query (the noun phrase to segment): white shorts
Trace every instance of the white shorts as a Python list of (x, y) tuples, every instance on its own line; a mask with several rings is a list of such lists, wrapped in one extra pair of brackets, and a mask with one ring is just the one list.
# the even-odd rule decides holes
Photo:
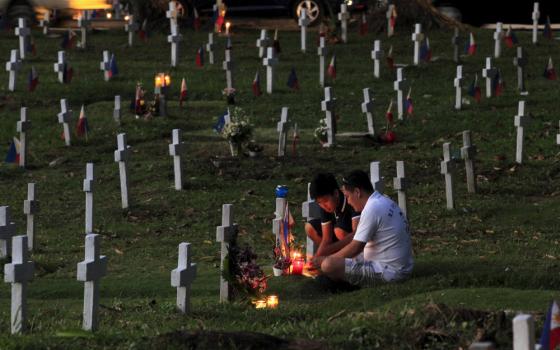
[(354, 285), (359, 285), (365, 287), (372, 287), (382, 283), (400, 280), (406, 278), (401, 273), (396, 272), (388, 267), (383, 265), (376, 261), (370, 260), (364, 260), (362, 253), (353, 259), (347, 258), (345, 260), (345, 280)]

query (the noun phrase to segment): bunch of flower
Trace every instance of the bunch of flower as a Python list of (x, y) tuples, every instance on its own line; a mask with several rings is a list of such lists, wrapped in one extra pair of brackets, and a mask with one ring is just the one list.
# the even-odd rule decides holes
[(253, 126), (250, 122), (247, 114), (242, 108), (238, 107), (233, 107), (230, 111), (230, 123), (226, 124), (222, 131), (222, 136), (227, 140), (232, 143), (239, 144), (239, 145), (247, 143), (251, 139), (253, 131)]
[(314, 133), (314, 137), (320, 141), (318, 142), (324, 143), (328, 141), (328, 128), (325, 119), (320, 119), (319, 124), (319, 126), (315, 129)]
[(281, 251), (280, 247), (275, 247), (273, 251), (274, 257), (275, 262), (273, 267), (281, 270), (285, 270), (289, 268), (292, 262), (289, 256), (284, 256)]
[(236, 246), (230, 246), (230, 247), (227, 259), (228, 264), (227, 268), (224, 268), (224, 278), (234, 286), (234, 288), (238, 295), (246, 296), (259, 296), (265, 292), (267, 287), (267, 278), (260, 266), (256, 263), (257, 255), (253, 252), (249, 246), (241, 249)]

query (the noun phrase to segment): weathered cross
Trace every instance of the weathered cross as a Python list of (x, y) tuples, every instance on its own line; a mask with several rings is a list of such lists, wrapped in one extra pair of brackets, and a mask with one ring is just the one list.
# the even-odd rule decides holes
[(171, 271), (171, 286), (176, 287), (177, 291), (176, 304), (178, 310), (183, 313), (186, 314), (190, 312), (190, 299), (191, 285), (195, 278), (197, 273), (197, 264), (192, 262), (191, 247), (190, 243), (182, 242), (179, 246), (178, 264), (177, 268)]
[(475, 170), (474, 162), (476, 153), (476, 146), (472, 144), (471, 138), (471, 134), (469, 130), (465, 130), (463, 133), (463, 146), (461, 149), (461, 157), (465, 160), (465, 165), (467, 181), (468, 193), (476, 193), (476, 187), (477, 189)]
[(127, 162), (129, 158), (131, 150), (131, 147), (127, 145), (126, 133), (121, 133), (117, 135), (117, 150), (114, 151), (114, 160), (119, 163), (120, 184), (121, 192), (121, 198), (122, 208), (126, 210), (129, 206), (128, 195), (128, 177)]
[(225, 259), (228, 255), (230, 245), (235, 246), (238, 232), (238, 228), (237, 224), (233, 223), (233, 219), (232, 204), (223, 204), (222, 209), (222, 217), (221, 226), (217, 226), (216, 231), (216, 241), (221, 243), (220, 276), (220, 302), (230, 301), (233, 296), (231, 286), (223, 277)]
[(301, 37), (300, 42), (301, 40), (301, 50), (304, 54), (306, 52), (307, 38), (307, 27), (310, 23), (310, 19), (308, 18), (307, 9), (303, 8), (302, 8), (300, 12), (299, 21), (298, 19), (298, 24), (300, 27)]
[(278, 60), (275, 55), (275, 49), (272, 47), (268, 47), (267, 50), (267, 55), (263, 60), (263, 65), (266, 66), (267, 80), (267, 94), (271, 94), (273, 90), (274, 74), (274, 67), (278, 62)]
[(47, 36), (50, 22), (50, 10), (46, 10), (44, 13), (43, 17), (39, 22), (39, 26), (43, 28), (43, 34)]
[(0, 258), (5, 258), (10, 255), (11, 248), (12, 237), (16, 235), (16, 224), (11, 221), (11, 212), (9, 206), (0, 206)]
[(280, 247), (281, 245), (283, 232), (282, 231), (282, 227), (284, 219), (286, 212), (285, 213), (286, 206), (288, 202), (286, 196), (277, 196), (275, 199), (275, 213), (274, 211), (275, 217), (272, 223), (272, 231), (275, 236), (275, 247)]
[(366, 114), (367, 123), (368, 127), (368, 134), (374, 137), (375, 133), (373, 116), (374, 104), (374, 99), (370, 97), (370, 93), (369, 88), (364, 88), (363, 91), (364, 102), (361, 105), (361, 107), (362, 113)]
[[(178, 26), (176, 22), (171, 21), (171, 35), (168, 36), (167, 39), (168, 42), (171, 43), (171, 65), (172, 67), (176, 67), (178, 63), (178, 59), (179, 43), (182, 39), (182, 36), (179, 31)], [(171, 3), (170, 1), (170, 7), (171, 5), (172, 1)]]
[(93, 230), (93, 224), (94, 218), (93, 207), (94, 177), (94, 163), (86, 163), (86, 176), (83, 181), (83, 190), (85, 193), (85, 235), (95, 232)]
[(125, 30), (128, 34), (128, 46), (131, 47), (133, 46), (133, 41), (135, 32), (136, 32), (140, 29), (138, 24), (134, 19), (133, 15), (129, 15), (128, 21), (126, 25), (125, 26)]
[(54, 71), (59, 74), (58, 75), (58, 79), (60, 83), (64, 83), (64, 78), (66, 67), (67, 61), (66, 63), (66, 58), (65, 51), (58, 51), (58, 60), (54, 65)]
[(338, 14), (338, 18), (341, 23), (341, 38), (344, 43), (347, 43), (347, 39), (348, 21), (350, 18), (350, 14), (348, 13), (347, 4), (343, 2), (340, 6), (340, 11)]
[(209, 62), (210, 64), (214, 64), (214, 49), (215, 47), (213, 33), (209, 33), (208, 36), (208, 42), (205, 47), (207, 52), (208, 52), (208, 56)]
[(268, 37), (266, 29), (261, 29), (260, 36), (256, 41), (256, 45), (259, 50), (258, 52), (259, 58), (263, 58), (265, 51), (266, 48), (272, 45), (272, 40)]
[(114, 100), (114, 104), (113, 117), (115, 121), (119, 126), (121, 122), (121, 100), (120, 95), (115, 95)]
[(383, 178), (380, 173), (380, 162), (378, 161), (373, 161), (375, 162), (370, 162), (370, 181), (375, 191), (382, 193), (384, 190), (384, 182)]
[(29, 27), (27, 27), (25, 18), (18, 18), (18, 25), (15, 29), (15, 35), (19, 37), (19, 51), (21, 59), (24, 60), (26, 57), (27, 46), (31, 32)]
[(57, 114), (58, 118), (58, 122), (63, 125), (63, 132), (66, 146), (70, 146), (71, 144), (71, 135), (70, 130), (69, 123), (72, 119), (72, 110), (69, 109), (66, 99), (61, 99), (60, 102), (61, 108), (61, 112)]
[(278, 146), (278, 157), (282, 157), (285, 155), (288, 123), (288, 107), (282, 107), (281, 114), (281, 118), (277, 125), (277, 132), (279, 133)]
[(173, 129), (172, 134), (172, 142), (169, 146), (169, 153), (173, 158), (174, 168), (174, 172), (175, 190), (182, 190), (183, 186), (182, 176), (181, 157), (185, 150), (185, 143), (181, 139), (181, 129)]
[(319, 57), (319, 78), (320, 86), (324, 88), (325, 78), (325, 57), (327, 54), (327, 49), (325, 45), (325, 38), (326, 37), (322, 36), (319, 39), (319, 45), (317, 49), (317, 53)]
[(515, 58), (514, 56), (513, 63), (517, 68), (517, 71), (518, 89), (522, 94), (526, 93), (525, 84), (525, 79), (524, 81), (525, 73), (524, 75), (525, 70), (525, 66), (527, 66), (528, 62), (527, 58), (524, 54), (523, 48), (520, 46), (517, 47), (517, 54)]
[(40, 203), (36, 198), (35, 183), (28, 183), (28, 191), (27, 200), (24, 200), (23, 212), (26, 216), (27, 220), (27, 229), (26, 231), (28, 239), (28, 249), (33, 250), (35, 246), (35, 223), (34, 216), (39, 213), (40, 207)]
[(454, 164), (451, 158), (450, 144), (451, 143), (447, 142), (443, 144), (443, 160), (440, 164), (441, 168), (441, 172), (445, 177), (446, 206), (448, 210), (454, 209), (453, 184), (453, 180)]
[(496, 25), (496, 29), (494, 33), (493, 32), (493, 37), (495, 42), (494, 53), (494, 57), (498, 59), (501, 55), (501, 44), (504, 36), (503, 27), (503, 23), (501, 22), (497, 22)]
[(100, 63), (100, 70), (102, 70), (104, 74), (104, 80), (109, 82), (110, 78), (111, 65), (110, 62), (110, 53), (108, 50), (104, 50), (103, 53), (103, 58), (101, 62)]
[(225, 59), (222, 66), (226, 73), (226, 85), (228, 89), (232, 89), (233, 87), (233, 73), (234, 63), (232, 59), (231, 50), (226, 48), (225, 53)]
[(89, 331), (93, 331), (97, 329), (98, 323), (99, 293), (99, 287), (100, 279), (106, 275), (107, 269), (107, 257), (100, 255), (100, 236), (97, 234), (88, 234), (85, 238), (85, 259), (77, 264), (77, 280), (84, 283), (84, 294), (83, 321), (82, 329)]
[(459, 34), (459, 28), (455, 26), (454, 30), (454, 34), (451, 42), (454, 48), (454, 62), (459, 63), (460, 61), (459, 49), (461, 45), (461, 38)]
[(523, 154), (524, 132), (524, 128), (530, 123), (531, 119), (529, 115), (525, 115), (525, 101), (519, 101), (518, 108), (518, 114), (514, 118), (514, 124), (517, 129), (516, 156), (516, 162), (522, 165), (523, 159)]
[(78, 19), (78, 27), (80, 28), (81, 34), (81, 49), (85, 49), (87, 45), (87, 31), (90, 25), (90, 23), (89, 16), (87, 11), (82, 11)]
[(404, 161), (396, 161), (396, 172), (397, 176), (393, 178), (393, 188), (397, 191), (398, 195), (398, 203), (405, 217), (409, 217), (408, 213), (407, 198), (406, 191), (407, 187), (407, 183), (405, 177), (405, 172)]
[[(559, 145), (560, 145), (560, 133), (556, 135), (556, 144)], [(560, 121), (559, 123), (559, 130), (560, 128)]]
[(422, 27), (420, 23), (416, 23), (415, 26), (415, 31), (412, 35), (412, 40), (414, 43), (414, 54), (413, 61), (414, 65), (418, 65), (420, 60), (420, 45), (423, 40), (424, 40), (424, 35), (422, 32)]
[(390, 37), (394, 35), (394, 28), (392, 24), (393, 19), (393, 15), (395, 11), (395, 5), (393, 4), (389, 4), (387, 7), (386, 17), (387, 21), (387, 33), (388, 37)]
[(25, 168), (27, 164), (27, 143), (28, 145), (27, 134), (32, 127), (31, 121), (28, 120), (27, 115), (27, 107), (21, 107), (20, 112), (20, 119), (17, 123), (17, 130), (20, 134), (20, 143), (19, 162), (19, 166)]
[(17, 77), (17, 73), (20, 69), (21, 67), (21, 63), (18, 50), (16, 49), (12, 49), (14, 50), (11, 50), (10, 60), (5, 64), (6, 69), (9, 73), (9, 79), (8, 90), (11, 91), (15, 91)]
[(374, 62), (374, 77), (379, 79), (380, 75), (380, 60), (381, 60), (383, 56), (383, 52), (381, 48), (381, 41), (379, 40), (375, 40), (373, 49), (371, 52), (371, 57)]
[(486, 64), (482, 71), (482, 76), (487, 79), (486, 80), (486, 97), (488, 97), (489, 98), (493, 96), (494, 92), (492, 88), (492, 83), (498, 73), (498, 70), (494, 67), (492, 65), (492, 58), (487, 56), (486, 60)]
[(454, 80), (454, 86), (456, 91), (455, 102), (455, 109), (459, 111), (462, 107), (462, 94), (463, 72), (463, 66), (459, 64), (456, 68), (456, 76)]
[(535, 345), (534, 324), (534, 320), (532, 316), (527, 314), (520, 314), (515, 316), (513, 320), (513, 350), (532, 350), (536, 349)]
[(536, 45), (538, 38), (537, 33), (538, 35), (538, 24), (540, 16), (539, 7), (539, 2), (535, 2), (534, 5), (534, 9), (532, 13), (533, 26), (532, 27), (532, 43)]
[(404, 77), (403, 68), (397, 68), (397, 78), (394, 82), (394, 89), (397, 93), (397, 101), (398, 119), (402, 120), (404, 115), (404, 104), (405, 102), (404, 93), (409, 87), (408, 81)]
[(177, 21), (178, 15), (177, 5), (176, 1), (170, 1), (168, 6), (168, 10), (166, 12), (166, 18), (168, 18), (170, 22), (170, 25), (174, 25), (173, 24), (177, 25)]
[(327, 129), (327, 142), (322, 146), (327, 147), (334, 146), (335, 142), (336, 128), (337, 130), (335, 111), (335, 100), (332, 94), (332, 87), (324, 87), (324, 99), (321, 103), (321, 110), (325, 112), (325, 118)]

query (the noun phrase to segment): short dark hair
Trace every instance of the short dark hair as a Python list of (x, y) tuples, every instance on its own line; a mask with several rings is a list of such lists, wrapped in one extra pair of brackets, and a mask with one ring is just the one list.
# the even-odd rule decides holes
[(329, 195), (333, 194), (335, 190), (340, 190), (336, 179), (332, 173), (318, 173), (312, 181), (309, 189), (311, 198), (315, 199), (322, 196)]
[(357, 188), (364, 190), (368, 192), (373, 192), (374, 190), (368, 174), (361, 170), (354, 170), (343, 177), (342, 182), (345, 187), (350, 189)]

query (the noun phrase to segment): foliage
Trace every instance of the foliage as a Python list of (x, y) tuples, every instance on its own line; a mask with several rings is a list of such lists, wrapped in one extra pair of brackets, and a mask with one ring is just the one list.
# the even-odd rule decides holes
[(236, 245), (230, 245), (226, 258), (227, 264), (224, 265), (223, 278), (231, 284), (235, 290), (234, 294), (244, 299), (261, 295), (266, 291), (267, 285), (267, 278), (263, 271), (257, 263), (257, 256), (248, 245), (241, 249)]
[(328, 129), (325, 118), (321, 118), (320, 120), (319, 118), (319, 125), (314, 131), (314, 136), (319, 142), (324, 143), (328, 141)]
[(230, 118), (231, 122), (225, 125), (222, 131), (222, 137), (232, 143), (240, 145), (247, 143), (251, 138), (253, 134), (253, 126), (250, 122), (249, 117), (245, 110), (240, 107), (236, 106), (230, 109)]

